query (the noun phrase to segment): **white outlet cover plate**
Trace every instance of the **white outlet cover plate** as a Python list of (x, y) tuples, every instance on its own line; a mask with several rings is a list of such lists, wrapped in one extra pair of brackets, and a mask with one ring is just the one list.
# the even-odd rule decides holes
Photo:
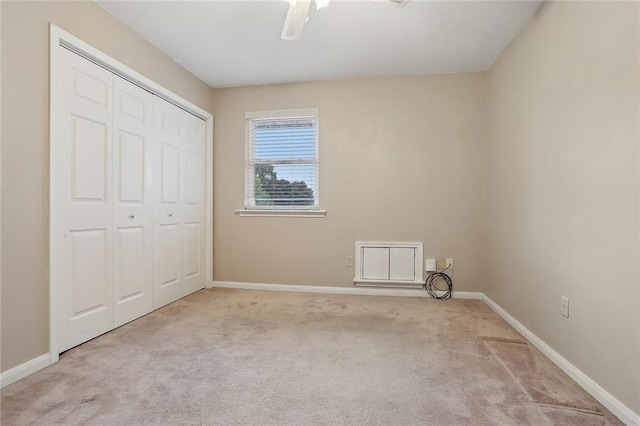
[(436, 259), (425, 259), (425, 271), (428, 272), (435, 272), (436, 270)]
[(569, 316), (569, 299), (566, 297), (562, 296), (561, 299), (561, 315), (562, 315), (568, 318)]

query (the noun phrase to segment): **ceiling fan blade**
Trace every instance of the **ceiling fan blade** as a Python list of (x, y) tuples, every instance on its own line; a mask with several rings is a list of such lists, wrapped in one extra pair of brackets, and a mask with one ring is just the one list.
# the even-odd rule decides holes
[(305, 21), (306, 22), (311, 1), (312, 0), (298, 0), (290, 4), (288, 12), (285, 21), (281, 37), (284, 40), (293, 40), (300, 37)]
[(383, 3), (392, 5), (397, 7), (398, 8), (402, 8), (406, 6), (411, 0), (373, 0), (379, 3)]

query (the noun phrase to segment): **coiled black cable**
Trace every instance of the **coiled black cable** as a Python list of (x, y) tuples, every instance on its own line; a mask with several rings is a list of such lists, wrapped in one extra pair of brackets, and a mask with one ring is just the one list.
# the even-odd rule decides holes
[[(428, 277), (425, 282), (425, 290), (434, 298), (440, 300), (446, 300), (450, 298), (452, 294), (452, 278), (444, 272), (450, 267), (448, 267), (443, 270), (439, 272), (432, 272)], [(444, 284), (440, 283), (444, 281)]]

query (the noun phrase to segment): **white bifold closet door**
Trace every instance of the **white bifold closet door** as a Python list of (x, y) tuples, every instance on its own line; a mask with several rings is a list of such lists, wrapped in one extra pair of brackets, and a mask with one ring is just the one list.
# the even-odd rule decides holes
[(113, 125), (114, 129), (113, 186), (114, 191), (113, 222), (114, 227), (113, 248), (114, 327), (117, 327), (153, 310), (153, 204), (152, 181), (153, 129), (153, 95), (145, 90), (115, 75)]
[(55, 238), (53, 272), (59, 282), (58, 307), (58, 335), (60, 352), (94, 337), (113, 328), (114, 309), (112, 237), (113, 233), (113, 171), (113, 74), (61, 47), (60, 89), (57, 112), (58, 137), (52, 148), (52, 177), (55, 186), (50, 197), (55, 197), (54, 208)]
[(204, 121), (60, 46), (58, 93), (56, 101), (56, 140), (52, 142), (52, 253), (52, 275), (58, 284), (57, 350), (61, 352), (141, 316), (159, 307), (204, 287)]
[(154, 180), (155, 203), (154, 210), (154, 301), (154, 307), (157, 308), (204, 287), (204, 205), (205, 125), (204, 121), (162, 99), (154, 97), (154, 127), (155, 131)]

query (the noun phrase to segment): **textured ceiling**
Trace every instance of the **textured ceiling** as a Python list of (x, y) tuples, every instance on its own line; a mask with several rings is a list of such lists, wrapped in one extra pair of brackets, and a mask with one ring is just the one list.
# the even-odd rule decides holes
[(490, 67), (501, 52), (535, 12), (542, 1), (427, 1), (413, 0), (402, 9), (382, 0), (334, 0), (325, 8), (317, 10), (313, 3), (301, 37), (293, 41), (282, 41), (280, 36), (289, 5), (286, 0), (250, 1), (174, 1), (98, 1), (99, 5), (213, 88), (292, 82), (364, 77), (485, 71)]

